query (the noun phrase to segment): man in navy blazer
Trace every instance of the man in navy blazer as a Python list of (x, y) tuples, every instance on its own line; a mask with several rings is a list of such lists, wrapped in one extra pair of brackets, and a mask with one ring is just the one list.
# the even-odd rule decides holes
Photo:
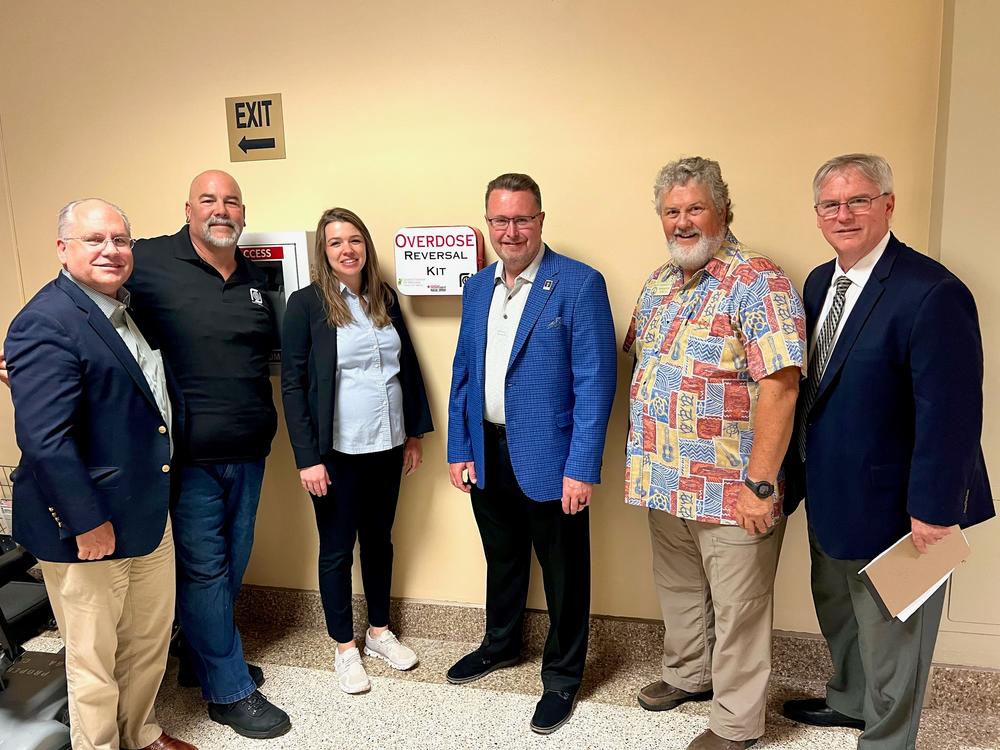
[(39, 559), (52, 605), (65, 644), (73, 748), (193, 748), (188, 744), (165, 735), (156, 721), (153, 704), (165, 669), (174, 605), (174, 556), (168, 516), (173, 442), (180, 429), (181, 403), (171, 403), (162, 357), (147, 342), (128, 312), (128, 294), (122, 287), (132, 271), (132, 242), (128, 221), (120, 209), (99, 199), (70, 202), (60, 214), (57, 249), (64, 271), (32, 298), (11, 324), (5, 346), (15, 413), (15, 431), (22, 458), (13, 476), (13, 530), (15, 539)]
[(800, 391), (796, 429), (789, 452), (786, 509), (789, 514), (805, 496), (812, 562), (812, 591), (819, 621), (835, 664), (825, 699), (791, 700), (784, 705), (785, 716), (808, 724), (863, 728), (858, 748), (893, 750), (915, 747), (919, 718), (944, 601), (943, 586), (906, 622), (884, 619), (857, 571), (908, 532), (920, 554), (950, 533), (953, 525), (971, 526), (995, 515), (980, 442), (983, 417), (983, 350), (975, 303), (967, 287), (941, 264), (909, 248), (893, 236), (889, 228), (895, 202), (891, 169), (883, 157), (850, 153), (830, 160), (819, 169), (813, 183), (817, 224), (838, 257), (811, 271), (803, 290), (810, 339), (809, 374)]
[(469, 682), (518, 661), (533, 545), (541, 566), (550, 620), (542, 667), (543, 693), (530, 724), (533, 731), (547, 735), (569, 720), (583, 673), (587, 644), (590, 586), (589, 507), (593, 485), (599, 482), (606, 431), (616, 383), (616, 341), (605, 281), (595, 269), (561, 255), (544, 245), (541, 236), (544, 217), (539, 186), (526, 174), (504, 174), (489, 183), (486, 193), (486, 213), (491, 243), (501, 260), (471, 278), (465, 286), (449, 406), (448, 453), (451, 483), (469, 493), (487, 560), (486, 631), (482, 645), (450, 668), (446, 678), (454, 684)]

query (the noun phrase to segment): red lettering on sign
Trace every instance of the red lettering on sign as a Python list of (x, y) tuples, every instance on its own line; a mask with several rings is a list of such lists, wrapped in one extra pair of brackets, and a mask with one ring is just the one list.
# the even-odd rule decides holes
[(253, 260), (281, 260), (284, 256), (284, 248), (280, 246), (244, 246), (246, 247), (239, 247), (244, 257)]
[(475, 234), (454, 235), (450, 234), (421, 234), (411, 235), (400, 233), (395, 236), (394, 241), (397, 248), (413, 248), (476, 247), (476, 239)]

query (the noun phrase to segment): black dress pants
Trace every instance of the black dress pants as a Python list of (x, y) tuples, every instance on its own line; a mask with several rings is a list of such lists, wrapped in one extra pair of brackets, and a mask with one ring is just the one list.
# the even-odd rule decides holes
[(487, 564), (486, 599), (486, 631), (482, 648), (491, 654), (509, 658), (517, 655), (520, 650), (530, 571), (530, 560), (532, 545), (541, 566), (550, 626), (544, 649), (541, 675), (544, 689), (576, 691), (581, 683), (586, 656), (589, 624), (590, 572), (589, 509), (570, 516), (564, 513), (560, 502), (537, 502), (524, 495), (514, 475), (504, 429), (487, 423), (485, 437), (486, 489), (471, 488), (472, 505), (482, 540)]
[(339, 643), (346, 643), (354, 638), (352, 614), (352, 567), (356, 540), (360, 542), (360, 562), (369, 623), (374, 627), (388, 626), (393, 553), (391, 534), (397, 503), (402, 468), (403, 446), (386, 451), (353, 455), (333, 451), (323, 459), (332, 482), (325, 497), (312, 496), (319, 535), (319, 583), (322, 603), (330, 637)]

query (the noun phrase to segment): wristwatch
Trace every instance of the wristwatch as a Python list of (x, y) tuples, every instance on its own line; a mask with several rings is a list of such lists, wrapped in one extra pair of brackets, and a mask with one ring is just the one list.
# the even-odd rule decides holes
[(758, 498), (763, 500), (772, 496), (775, 491), (775, 485), (765, 480), (759, 482), (755, 482), (746, 476), (745, 481), (746, 486), (751, 489)]

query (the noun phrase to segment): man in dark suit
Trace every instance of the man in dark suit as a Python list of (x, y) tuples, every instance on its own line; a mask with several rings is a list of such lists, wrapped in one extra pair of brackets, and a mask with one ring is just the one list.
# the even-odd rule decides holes
[(920, 554), (947, 535), (953, 525), (969, 526), (995, 515), (980, 442), (983, 416), (983, 351), (975, 303), (967, 287), (945, 267), (901, 243), (889, 230), (895, 200), (891, 169), (883, 157), (851, 153), (831, 159), (818, 170), (813, 183), (817, 224), (838, 257), (814, 269), (805, 283), (804, 298), (811, 344), (807, 379), (800, 392), (796, 430), (789, 453), (786, 510), (791, 513), (804, 495), (808, 514), (813, 596), (820, 625), (835, 664), (825, 699), (792, 700), (784, 705), (785, 716), (811, 725), (863, 728), (858, 747), (867, 750), (913, 748), (944, 600), (943, 586), (906, 622), (884, 619), (857, 571), (908, 532)]
[(544, 692), (529, 726), (537, 733), (549, 734), (569, 720), (583, 673), (588, 637), (590, 581), (589, 508), (593, 485), (599, 481), (606, 431), (616, 383), (616, 344), (606, 285), (600, 273), (545, 246), (540, 235), (544, 218), (539, 187), (527, 174), (504, 174), (489, 183), (486, 194), (486, 214), (492, 246), (501, 260), (471, 278), (465, 287), (449, 405), (448, 457), (452, 485), (470, 494), (487, 561), (486, 632), (482, 645), (450, 667), (446, 679), (455, 684), (470, 682), (518, 660), (533, 545), (541, 566), (550, 620), (542, 667)]
[(22, 456), (13, 478), (13, 536), (39, 559), (54, 612), (65, 643), (72, 741), (74, 749), (104, 748), (189, 749), (193, 746), (165, 735), (155, 719), (154, 701), (164, 672), (174, 606), (174, 556), (168, 513), (174, 435), (179, 434), (180, 403), (171, 404), (162, 357), (149, 345), (128, 312), (128, 294), (122, 287), (132, 272), (132, 241), (127, 219), (119, 208), (96, 198), (69, 203), (59, 215), (57, 249), (64, 271), (34, 296), (12, 322), (5, 345), (15, 412), (15, 432)]

